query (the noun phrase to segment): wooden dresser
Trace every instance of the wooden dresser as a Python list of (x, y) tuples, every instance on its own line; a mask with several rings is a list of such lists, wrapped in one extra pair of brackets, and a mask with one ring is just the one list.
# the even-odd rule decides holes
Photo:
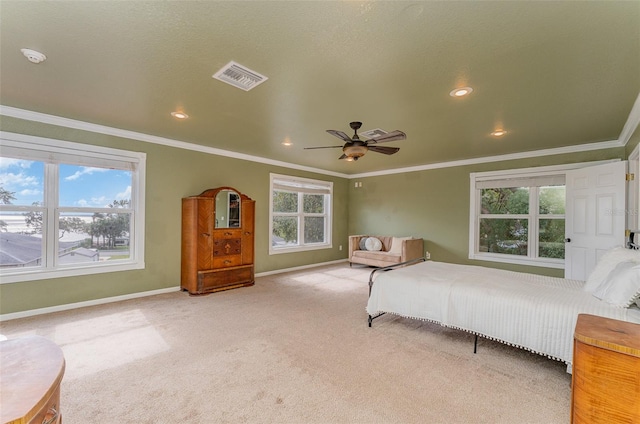
[(575, 331), (573, 360), (571, 422), (575, 424), (584, 423), (640, 423), (640, 324), (636, 324), (592, 315), (580, 314), (578, 319)]
[(64, 374), (65, 362), (62, 351), (57, 345), (45, 338), (38, 336), (29, 336), (0, 342), (0, 423), (5, 424), (39, 424), (43, 423), (52, 424), (61, 423), (60, 404), (60, 385)]
[(207, 190), (196, 196), (182, 198), (181, 288), (194, 295), (254, 285), (254, 243), (255, 201), (230, 187), (221, 187)]

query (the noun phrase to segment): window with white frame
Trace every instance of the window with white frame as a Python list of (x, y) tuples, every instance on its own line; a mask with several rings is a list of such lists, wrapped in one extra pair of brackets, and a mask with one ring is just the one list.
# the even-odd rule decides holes
[(513, 171), (513, 173), (487, 173), (471, 174), (470, 246), (469, 257), (473, 259), (559, 268), (564, 268), (565, 208), (565, 173), (556, 171), (526, 173)]
[(324, 181), (274, 174), (270, 174), (270, 228), (271, 240), (269, 253), (273, 254), (327, 248), (331, 248), (331, 233), (332, 215), (331, 210), (333, 182)]
[(1, 133), (2, 150), (0, 155), (0, 272), (4, 283), (144, 268), (144, 200), (145, 154), (17, 134)]

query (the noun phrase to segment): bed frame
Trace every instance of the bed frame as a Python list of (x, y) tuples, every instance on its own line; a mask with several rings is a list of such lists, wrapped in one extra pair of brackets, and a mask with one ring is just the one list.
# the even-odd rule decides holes
[[(572, 320), (582, 313), (601, 316), (624, 321), (640, 323), (640, 316), (635, 305), (629, 304), (627, 308), (593, 295), (592, 291), (584, 289), (584, 282), (573, 280), (489, 268), (485, 274), (465, 266), (440, 262), (429, 262), (424, 257), (372, 270), (370, 274), (367, 308), (368, 327), (372, 327), (373, 320), (387, 313), (438, 323), (446, 327), (460, 330), (474, 335), (474, 353), (477, 352), (478, 337), (494, 340), (557, 360), (565, 362), (570, 374), (572, 362), (572, 346), (569, 339), (573, 339)], [(634, 229), (627, 235), (626, 249), (640, 251), (640, 231)], [(432, 296), (421, 297), (422, 284), (433, 284)], [(497, 314), (501, 317), (513, 315), (515, 320), (497, 320), (488, 318)], [(628, 257), (621, 255), (620, 260), (638, 259), (635, 254)], [(513, 279), (521, 279), (527, 284), (511, 284)], [(378, 273), (395, 270), (393, 277)], [(607, 259), (602, 267), (605, 271), (611, 260)], [(634, 285), (624, 286), (623, 290), (634, 289)], [(619, 281), (630, 282), (629, 277), (625, 276)], [(447, 283), (450, 271), (452, 275), (451, 284)], [(406, 271), (398, 268), (409, 267)], [(548, 321), (555, 324), (549, 327)], [(415, 271), (409, 268), (415, 265)]]
[[(370, 296), (374, 281), (374, 275), (378, 272), (383, 271), (387, 271), (392, 270), (399, 267), (413, 265), (418, 263), (427, 261), (426, 257), (420, 257), (422, 258), (415, 259), (392, 265), (385, 267), (375, 269), (370, 273), (369, 282), (369, 296)], [(372, 327), (373, 320), (381, 316), (386, 314), (386, 312), (382, 312), (374, 316), (368, 314), (368, 327)], [(474, 346), (473, 353), (476, 354), (477, 352), (478, 334), (472, 333), (474, 336)]]

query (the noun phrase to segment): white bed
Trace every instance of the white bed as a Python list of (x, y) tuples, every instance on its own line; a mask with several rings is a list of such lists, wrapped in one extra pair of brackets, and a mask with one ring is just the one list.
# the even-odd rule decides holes
[[(463, 330), (518, 347), (567, 363), (569, 373), (571, 369), (574, 330), (578, 314), (583, 313), (608, 317), (640, 324), (640, 309), (635, 303), (640, 287), (640, 252), (622, 249), (625, 256), (636, 255), (638, 261), (633, 263), (634, 286), (626, 289), (623, 295), (630, 297), (629, 302), (614, 305), (596, 297), (591, 291), (598, 286), (596, 279), (602, 280), (614, 272), (620, 262), (629, 263), (629, 258), (604, 267), (599, 263), (595, 271), (594, 280), (587, 282), (507, 271), (490, 268), (428, 261), (372, 275), (370, 298), (366, 308), (369, 315), (369, 326), (372, 319), (385, 313), (435, 322), (445, 326)], [(628, 273), (623, 276), (626, 286), (629, 279)], [(628, 295), (633, 288), (635, 295)]]

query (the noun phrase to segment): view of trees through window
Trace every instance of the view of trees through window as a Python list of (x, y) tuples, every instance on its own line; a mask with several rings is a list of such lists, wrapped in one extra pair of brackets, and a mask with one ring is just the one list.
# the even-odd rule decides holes
[[(277, 190), (273, 190), (273, 222), (272, 245), (298, 245), (300, 234), (303, 238), (303, 244), (325, 243), (325, 194), (312, 194)], [(299, 229), (302, 225), (302, 233)]]
[[(537, 236), (537, 257), (544, 258), (564, 259), (565, 215), (565, 186), (560, 186), (540, 187), (487, 188), (481, 190), (481, 200), (479, 246), (481, 252), (497, 253), (524, 256), (528, 255), (530, 233)], [(534, 231), (530, 231), (531, 225), (535, 226)]]
[[(65, 164), (47, 164), (42, 161), (33, 161), (2, 157), (0, 164), (0, 247), (2, 254), (0, 268), (52, 267), (51, 259), (55, 257), (59, 265), (130, 259), (130, 236), (132, 219), (131, 196), (131, 171), (99, 167), (93, 167)], [(54, 248), (53, 237), (58, 239), (57, 253), (44, 253)], [(57, 235), (52, 227), (52, 219), (57, 219)], [(57, 198), (50, 195), (57, 192)], [(48, 195), (45, 190), (52, 190)], [(45, 181), (48, 175), (49, 183)]]

